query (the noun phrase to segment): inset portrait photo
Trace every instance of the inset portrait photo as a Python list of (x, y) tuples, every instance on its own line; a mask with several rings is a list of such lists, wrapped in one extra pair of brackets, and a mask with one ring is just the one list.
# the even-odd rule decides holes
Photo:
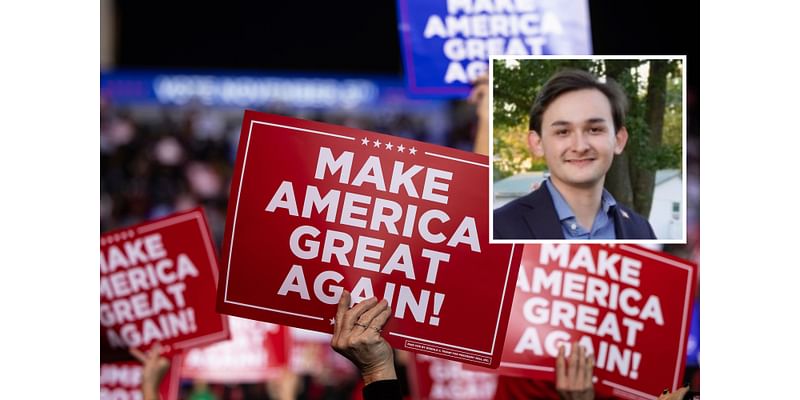
[(499, 56), (491, 58), (490, 78), (491, 130), (490, 151), (493, 170), (490, 179), (490, 243), (538, 243), (546, 241), (645, 243), (686, 243), (686, 123), (685, 56)]

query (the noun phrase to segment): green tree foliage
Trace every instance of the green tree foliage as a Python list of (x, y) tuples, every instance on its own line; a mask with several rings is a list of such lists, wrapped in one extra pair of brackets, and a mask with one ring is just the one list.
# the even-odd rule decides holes
[[(683, 130), (682, 123), (682, 92), (681, 65), (676, 65), (674, 70), (668, 74), (667, 87), (667, 102), (664, 117), (663, 145), (674, 147), (673, 151), (680, 156), (683, 138), (682, 135)], [(676, 165), (680, 165), (680, 160), (678, 160)]]
[(627, 94), (630, 105), (625, 123), (629, 133), (629, 142), (623, 155), (616, 157), (606, 181), (606, 187), (621, 202), (632, 206), (642, 215), (649, 215), (652, 198), (655, 171), (664, 168), (680, 168), (682, 151), (682, 88), (680, 60), (552, 60), (519, 60), (515, 61), (497, 60), (493, 63), (493, 122), (494, 178), (499, 179), (521, 172), (547, 169), (544, 161), (530, 155), (527, 142), (529, 112), (535, 96), (550, 76), (563, 68), (577, 68), (617, 81)]

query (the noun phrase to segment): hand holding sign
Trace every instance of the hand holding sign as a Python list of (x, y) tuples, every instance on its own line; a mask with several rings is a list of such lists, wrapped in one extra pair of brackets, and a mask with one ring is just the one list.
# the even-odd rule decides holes
[(590, 400), (594, 399), (594, 392), (592, 378), (593, 374), (594, 362), (592, 355), (587, 353), (583, 346), (578, 345), (577, 342), (573, 343), (571, 352), (567, 366), (565, 358), (565, 346), (560, 346), (558, 355), (556, 361), (556, 389), (559, 395), (562, 400)]
[(477, 125), (473, 151), (479, 154), (486, 155), (490, 154), (488, 145), (489, 139), (489, 87), (487, 75), (482, 75), (472, 83), (473, 87), (467, 100), (476, 107)]
[(143, 365), (141, 380), (141, 386), (144, 400), (159, 400), (159, 389), (161, 382), (169, 369), (171, 363), (167, 359), (161, 356), (162, 349), (160, 344), (156, 344), (145, 353), (138, 349), (130, 349), (131, 354), (140, 361)]
[(344, 291), (339, 301), (336, 315), (334, 333), (332, 338), (331, 345), (335, 350), (353, 362), (359, 369), (366, 385), (379, 380), (397, 379), (396, 373), (394, 369), (392, 348), (380, 335), (382, 328), (390, 316), (390, 309), (385, 299), (379, 302), (374, 297), (361, 302), (348, 310), (351, 297), (349, 291)]
[(468, 97), (468, 102), (476, 106), (476, 114), (480, 122), (481, 121), (488, 121), (489, 105), (488, 98), (489, 100), (489, 93), (488, 76), (485, 73), (472, 82), (472, 89)]

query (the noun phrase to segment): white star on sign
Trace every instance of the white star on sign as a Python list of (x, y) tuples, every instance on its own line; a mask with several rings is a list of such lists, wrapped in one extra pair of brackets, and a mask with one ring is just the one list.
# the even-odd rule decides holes
[(398, 152), (404, 152), (405, 147), (401, 144), (402, 145), (397, 146)]
[(374, 145), (375, 148), (380, 147), (381, 143), (380, 141), (376, 139), (377, 140), (373, 141)]
[(409, 149), (409, 153), (413, 155), (415, 155), (415, 154), (417, 150), (418, 149), (416, 149), (413, 147)]
[(390, 141), (389, 143), (385, 144), (385, 148), (389, 150), (391, 150), (393, 146)]
[(369, 143), (369, 139), (367, 138), (363, 138), (361, 141), (362, 145), (367, 145)]

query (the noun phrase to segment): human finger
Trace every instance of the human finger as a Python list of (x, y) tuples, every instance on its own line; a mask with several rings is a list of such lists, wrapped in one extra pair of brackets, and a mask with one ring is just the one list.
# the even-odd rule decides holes
[(377, 303), (377, 299), (374, 296), (357, 304), (350, 309), (345, 314), (343, 321), (344, 325), (347, 329), (351, 329), (355, 325), (362, 314), (372, 307)]
[(575, 341), (571, 346), (570, 350), (570, 354), (568, 358), (567, 373), (567, 381), (571, 384), (575, 382), (578, 375), (578, 365), (579, 347)]
[(488, 94), (488, 89), (485, 85), (483, 86), (475, 87), (471, 92), (468, 98), (468, 102), (476, 106), (481, 106), (484, 100)]
[(473, 103), (477, 103), (482, 97), (486, 92), (486, 88), (483, 84), (479, 84), (474, 86), (473, 87), (468, 98), (468, 101)]
[(373, 319), (385, 309), (388, 307), (388, 302), (384, 299), (377, 303), (373, 306), (369, 308), (361, 315), (357, 321), (358, 324), (368, 327), (370, 326)]
[(387, 302), (386, 306), (381, 308), (383, 309), (373, 318), (369, 324), (370, 330), (374, 330), (376, 333), (380, 334), (385, 324), (391, 316), (391, 308), (389, 307)]
[(156, 342), (149, 350), (147, 354), (149, 359), (150, 358), (154, 358), (158, 357), (162, 353), (162, 349), (163, 349), (160, 343)]
[(556, 360), (556, 384), (557, 388), (562, 388), (565, 386), (567, 377), (566, 375), (565, 360), (565, 347), (563, 344), (559, 346), (559, 351)]
[(467, 99), (469, 103), (479, 104), (483, 97), (488, 91), (488, 77), (484, 76), (479, 77), (471, 83), (472, 87), (471, 91)]
[(349, 308), (350, 298), (350, 294), (348, 290), (344, 290), (341, 295), (338, 303), (337, 308), (334, 324), (334, 337), (341, 333), (345, 328), (343, 322), (345, 315)]
[(592, 377), (593, 379), (594, 359), (593, 354), (589, 354), (587, 351), (584, 364), (583, 383), (584, 383), (583, 387), (586, 388), (591, 387), (593, 384)]
[(678, 400), (683, 399), (684, 396), (689, 389), (689, 388), (690, 387), (686, 386), (678, 389), (672, 393), (667, 397), (670, 400)]
[(574, 383), (580, 385), (582, 384), (585, 376), (586, 360), (585, 356), (586, 352), (585, 347), (576, 343), (577, 349), (577, 358), (576, 373)]
[(146, 354), (137, 348), (133, 348), (129, 349), (130, 354), (132, 355), (138, 360), (142, 363), (146, 362), (147, 358)]

